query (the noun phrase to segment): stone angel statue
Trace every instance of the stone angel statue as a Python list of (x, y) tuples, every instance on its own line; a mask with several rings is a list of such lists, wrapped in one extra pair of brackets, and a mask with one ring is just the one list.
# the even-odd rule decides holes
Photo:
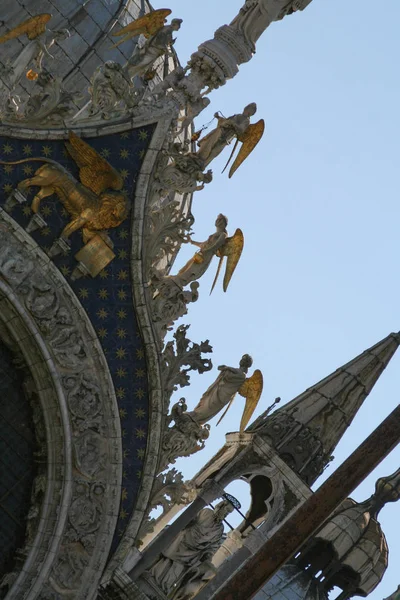
[(38, 213), (41, 199), (56, 194), (72, 218), (62, 231), (61, 237), (66, 239), (74, 232), (82, 228), (83, 239), (85, 243), (98, 234), (112, 248), (112, 241), (104, 230), (115, 227), (121, 224), (128, 214), (129, 202), (127, 197), (123, 191), (123, 179), (118, 171), (111, 166), (97, 151), (71, 131), (66, 146), (69, 153), (79, 168), (80, 182), (60, 164), (53, 160), (42, 157), (33, 157), (16, 161), (0, 161), (0, 164), (17, 164), (34, 161), (46, 163), (39, 167), (33, 176), (20, 182), (18, 188), (23, 191), (32, 186), (38, 186), (40, 189), (33, 198), (31, 207), (33, 212)]
[(226, 293), (230, 281), (238, 263), (243, 249), (244, 239), (243, 234), (240, 229), (237, 229), (233, 237), (229, 237), (226, 229), (228, 221), (224, 215), (220, 214), (217, 218), (215, 223), (216, 227), (216, 232), (208, 237), (205, 242), (196, 242), (191, 239), (188, 241), (200, 249), (180, 270), (175, 276), (168, 276), (168, 280), (173, 282), (181, 288), (200, 278), (207, 270), (214, 256), (220, 257), (220, 261), (215, 279), (212, 288), (213, 289), (220, 271), (224, 257), (227, 256), (227, 265), (223, 283), (223, 288)]
[(132, 38), (141, 34), (147, 39), (143, 46), (137, 45), (131, 57), (128, 61), (124, 68), (132, 80), (136, 76), (143, 76), (151, 67), (157, 58), (165, 54), (174, 43), (173, 33), (179, 30), (182, 22), (182, 19), (173, 19), (170, 25), (165, 25), (167, 16), (173, 12), (169, 9), (159, 9), (153, 11), (134, 21), (117, 32), (112, 35), (123, 38), (112, 47), (115, 47)]
[(199, 149), (196, 153), (196, 157), (202, 160), (205, 168), (215, 158), (236, 138), (236, 140), (233, 150), (226, 166), (227, 166), (232, 158), (237, 146), (238, 142), (242, 142), (241, 148), (229, 172), (230, 178), (238, 168), (254, 149), (263, 136), (265, 125), (263, 118), (254, 124), (250, 124), (250, 117), (255, 114), (257, 107), (254, 102), (244, 108), (243, 113), (234, 115), (227, 118), (220, 116), (216, 112), (214, 116), (218, 119), (218, 126), (198, 142)]
[[(67, 29), (56, 31), (47, 30), (47, 24), (53, 15), (47, 13), (43, 13), (38, 15), (31, 17), (0, 37), (0, 45), (8, 41), (26, 35), (30, 41), (23, 49), (12, 65), (6, 66), (6, 80), (10, 88), (14, 87), (25, 73), (27, 78), (35, 81), (42, 70), (42, 62), (45, 55), (52, 59), (53, 57), (48, 50), (56, 42), (67, 38), (71, 35)], [(34, 67), (28, 70), (30, 65)]]
[(240, 432), (244, 431), (256, 408), (262, 393), (263, 385), (263, 377), (260, 370), (256, 369), (251, 377), (247, 377), (248, 370), (252, 366), (253, 362), (252, 357), (245, 353), (240, 360), (239, 368), (230, 367), (222, 365), (218, 367), (220, 373), (215, 381), (206, 391), (193, 411), (187, 413), (198, 423), (202, 425), (210, 420), (225, 408), (224, 412), (217, 424), (219, 424), (226, 414), (238, 392), (246, 401), (240, 424)]

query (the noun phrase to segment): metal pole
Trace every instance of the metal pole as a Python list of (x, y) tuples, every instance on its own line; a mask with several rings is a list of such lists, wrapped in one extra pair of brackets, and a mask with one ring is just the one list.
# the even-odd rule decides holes
[(395, 447), (400, 441), (400, 405), (395, 409), (315, 492), (299, 508), (282, 526), (242, 567), (213, 597), (213, 600), (250, 600), (277, 571), (284, 565), (323, 524), (331, 514)]

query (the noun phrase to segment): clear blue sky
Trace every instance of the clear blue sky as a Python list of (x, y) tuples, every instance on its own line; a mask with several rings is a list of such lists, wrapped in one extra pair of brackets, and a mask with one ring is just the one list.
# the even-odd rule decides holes
[[(221, 89), (210, 94), (211, 107), (197, 118), (197, 128), (209, 121), (218, 109), (226, 116), (242, 110), (251, 100), (258, 103), (258, 116), (266, 120), (266, 135), (251, 157), (230, 180), (220, 173), (228, 156), (229, 149), (213, 163), (214, 181), (194, 197), (195, 240), (205, 240), (213, 230), (215, 217), (220, 211), (229, 217), (229, 233), (241, 226), (245, 235), (245, 251), (226, 295), (220, 287), (208, 296), (216, 265), (200, 281), (200, 298), (182, 322), (191, 323), (189, 337), (196, 342), (209, 338), (214, 349), (213, 364), (237, 365), (242, 353), (249, 352), (254, 357), (254, 367), (263, 370), (265, 385), (258, 415), (279, 395), (285, 403), (392, 331), (400, 329), (399, 274), (400, 252), (399, 220), (400, 92), (398, 63), (400, 51), (400, 1), (387, 0), (382, 7), (374, 0), (314, 0), (307, 9), (270, 26), (258, 43), (256, 56), (241, 68), (238, 76)], [(400, 350), (384, 373), (334, 454), (336, 459), (326, 474), (330, 474), (399, 403), (400, 385)], [(242, 4), (241, 0), (192, 2), (171, 0), (172, 17), (184, 18), (175, 47), (183, 65), (200, 42), (211, 38), (216, 27), (229, 22)], [(390, 550), (390, 566), (380, 586), (369, 598), (375, 600), (388, 596), (400, 581), (400, 502), (383, 508), (380, 519), (387, 536)], [(239, 396), (227, 416), (218, 428), (212, 423), (212, 435), (204, 451), (177, 464), (188, 479), (223, 445), (225, 432), (237, 430), (244, 402)], [(393, 472), (400, 464), (400, 448), (396, 449), (352, 496), (360, 501), (372, 494), (376, 478)], [(192, 385), (174, 397), (185, 396), (191, 409), (217, 374), (215, 370), (202, 376), (192, 376)], [(174, 269), (180, 266), (193, 250), (184, 247)], [(248, 501), (239, 484), (235, 492), (246, 506)]]

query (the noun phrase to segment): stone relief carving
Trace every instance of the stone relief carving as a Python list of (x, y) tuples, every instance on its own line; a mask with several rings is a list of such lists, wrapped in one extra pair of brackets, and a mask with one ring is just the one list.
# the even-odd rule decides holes
[[(80, 597), (86, 597), (92, 582), (93, 572), (85, 579), (86, 568), (95, 561), (100, 567), (94, 571), (99, 573), (107, 557), (108, 549), (103, 542), (110, 543), (118, 506), (118, 482), (122, 459), (120, 446), (115, 441), (115, 426), (119, 422), (116, 404), (114, 410), (108, 405), (108, 418), (104, 413), (104, 398), (113, 398), (113, 389), (103, 375), (105, 363), (98, 358), (101, 354), (93, 351), (95, 343), (92, 333), (88, 338), (86, 317), (63, 280), (59, 279), (55, 268), (29, 240), (29, 236), (19, 229), (14, 239), (14, 222), (2, 211), (0, 229), (4, 244), (0, 248), (0, 274), (16, 292), (20, 302), (25, 303), (27, 318), (34, 321), (42, 335), (42, 342), (53, 357), (60, 392), (66, 399), (63, 418), (55, 411), (53, 428), (57, 429), (59, 449), (51, 477), (64, 487), (68, 484), (71, 491), (68, 505), (53, 491), (54, 514), (50, 512), (45, 544), (52, 543), (54, 529), (59, 511), (67, 511), (67, 525), (62, 535), (59, 553), (52, 551), (54, 561), (46, 593), (50, 598), (54, 594), (64, 597), (79, 591)], [(32, 508), (27, 521), (27, 544), (36, 535), (38, 522), (41, 517), (39, 507), (45, 492), (46, 482), (45, 474), (39, 474), (34, 483)], [(72, 474), (66, 483), (63, 479), (68, 472), (63, 454), (66, 445), (72, 449)], [(42, 436), (45, 436), (37, 397), (34, 405), (34, 419)], [(72, 435), (65, 443), (62, 421), (70, 416)], [(26, 584), (28, 590), (40, 569), (37, 564), (33, 574), (27, 575)], [(43, 449), (39, 449), (38, 461), (47, 460)], [(25, 588), (20, 587), (12, 598), (21, 597)], [(11, 574), (9, 581), (17, 585), (17, 573)], [(45, 545), (41, 556), (48, 556)], [(62, 367), (57, 374), (57, 364)]]
[[(171, 407), (171, 413), (167, 418), (166, 428), (164, 432), (159, 467), (159, 472), (167, 468), (169, 464), (174, 464), (178, 457), (182, 457), (189, 456), (203, 449), (205, 445), (205, 440), (209, 438), (210, 425), (201, 425), (187, 412), (187, 408), (184, 397)], [(174, 425), (170, 427), (173, 421)]]
[(163, 387), (167, 406), (172, 393), (180, 387), (188, 386), (190, 381), (189, 372), (193, 370), (197, 371), (201, 374), (212, 369), (212, 363), (210, 358), (203, 358), (202, 353), (212, 353), (212, 348), (207, 340), (199, 344), (191, 342), (186, 335), (189, 325), (181, 325), (176, 331), (173, 336), (174, 340), (168, 342), (165, 346), (162, 356), (162, 375)]
[[(189, 504), (195, 499), (197, 492), (188, 482), (184, 482), (182, 474), (173, 468), (165, 473), (159, 474), (155, 480), (152, 491), (152, 495), (146, 511), (146, 516), (143, 521), (137, 537), (139, 547), (141, 544), (141, 540), (149, 533), (153, 531), (157, 523), (170, 509), (174, 504)], [(161, 507), (162, 513), (157, 518), (150, 517), (150, 513), (158, 507)]]
[(169, 597), (176, 599), (183, 600), (190, 597), (190, 590), (193, 586), (194, 581), (204, 576), (204, 563), (208, 563), (206, 568), (210, 568), (211, 558), (222, 543), (224, 530), (223, 521), (233, 510), (233, 506), (228, 501), (224, 500), (217, 505), (215, 509), (205, 508), (198, 513), (192, 523), (182, 530), (168, 548), (164, 550), (157, 561), (148, 572), (162, 591)]
[(160, 187), (160, 195), (165, 196), (170, 192), (177, 192), (183, 194), (202, 190), (205, 184), (212, 182), (212, 171), (208, 170), (204, 172), (206, 165), (201, 157), (194, 153), (188, 152), (188, 144), (172, 143), (169, 147), (167, 153), (172, 162), (165, 164), (160, 164), (155, 174), (155, 178), (158, 182)]

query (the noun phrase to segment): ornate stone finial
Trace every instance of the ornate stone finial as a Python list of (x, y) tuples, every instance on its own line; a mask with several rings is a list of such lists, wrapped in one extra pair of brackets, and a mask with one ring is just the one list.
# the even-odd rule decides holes
[(395, 502), (400, 499), (400, 467), (396, 472), (389, 476), (380, 478), (377, 481), (375, 487), (375, 492), (370, 499), (365, 502), (369, 504), (371, 515), (376, 519), (380, 511), (386, 503)]

